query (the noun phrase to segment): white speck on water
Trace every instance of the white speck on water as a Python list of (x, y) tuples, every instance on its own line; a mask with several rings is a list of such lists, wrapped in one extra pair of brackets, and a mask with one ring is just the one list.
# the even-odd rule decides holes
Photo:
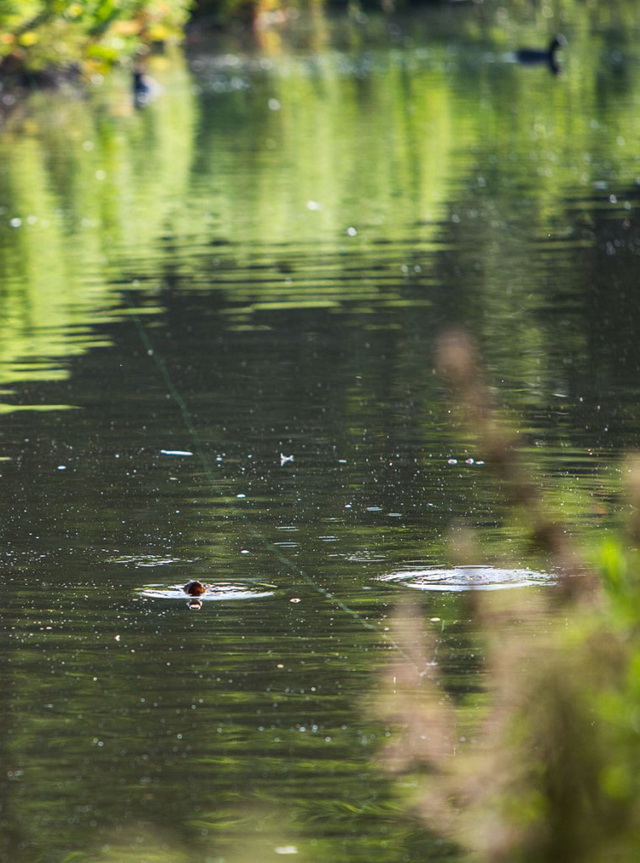
[(11, 227), (16, 228), (20, 227), (22, 224), (22, 219), (17, 217), (11, 219), (9, 223)]
[(246, 495), (242, 493), (240, 493), (236, 495), (237, 499), (245, 499), (246, 497)]
[(448, 464), (453, 465), (457, 464), (458, 462), (458, 460), (454, 458), (449, 458), (447, 461)]
[(270, 98), (268, 101), (268, 106), (270, 110), (274, 111), (278, 111), (281, 109), (281, 105), (280, 101), (275, 98)]
[(311, 200), (307, 202), (307, 208), (312, 211), (316, 211), (322, 209), (322, 205), (320, 203)]
[(358, 232), (356, 228), (352, 226), (351, 226), (347, 228), (346, 232), (348, 236), (352, 236), (353, 237), (357, 236)]
[(167, 455), (185, 457), (193, 456), (193, 452), (189, 451), (177, 450), (169, 450), (161, 449), (160, 454)]

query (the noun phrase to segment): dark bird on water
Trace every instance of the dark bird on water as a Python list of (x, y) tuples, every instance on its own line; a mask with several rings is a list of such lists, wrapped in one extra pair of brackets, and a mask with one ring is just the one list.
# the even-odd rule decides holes
[(136, 108), (143, 108), (149, 104), (155, 97), (161, 89), (155, 80), (146, 74), (138, 67), (133, 70), (132, 85), (132, 89), (134, 104)]
[(206, 588), (202, 584), (202, 583), (196, 580), (191, 580), (183, 588), (184, 592), (191, 596), (200, 596), (206, 592)]
[(566, 46), (566, 39), (560, 35), (555, 35), (551, 41), (547, 49), (531, 48), (523, 48), (516, 51), (515, 54), (516, 60), (523, 65), (547, 65), (553, 73), (557, 73), (560, 68), (556, 55), (558, 50)]

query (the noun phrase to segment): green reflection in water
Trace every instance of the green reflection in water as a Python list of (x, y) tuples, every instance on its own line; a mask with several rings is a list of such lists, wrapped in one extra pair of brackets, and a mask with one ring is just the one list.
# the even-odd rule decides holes
[(28, 116), (12, 124), (0, 138), (0, 158), (4, 167), (0, 175), (0, 277), (3, 284), (0, 349), (0, 382), (59, 379), (67, 376), (65, 359), (109, 344), (94, 328), (111, 320), (120, 298), (109, 277), (114, 257), (123, 249), (148, 250), (162, 230), (175, 200), (182, 196), (191, 157), (193, 105), (184, 67), (175, 59), (170, 68), (171, 86), (148, 114), (135, 114), (127, 91), (94, 94), (90, 101), (69, 93), (49, 94), (31, 99)]
[[(177, 64), (158, 70), (166, 90), (144, 115), (133, 113), (127, 91), (95, 94), (90, 102), (56, 97), (46, 113), (31, 112), (19, 131), (2, 137), (3, 172), (0, 269), (4, 287), (2, 380), (51, 379), (66, 372), (59, 359), (106, 343), (88, 327), (111, 320), (123, 285), (115, 286), (124, 257), (150, 261), (177, 251), (172, 277), (234, 293), (231, 325), (245, 326), (260, 312), (294, 307), (335, 308), (338, 302), (356, 301), (361, 315), (373, 314), (372, 299), (391, 308), (415, 308), (431, 299), (403, 296), (398, 289), (397, 271), (423, 285), (439, 281), (433, 271), (433, 256), (456, 243), (443, 235), (438, 223), (477, 220), (473, 268), (483, 274), (481, 283), (461, 265), (462, 284), (457, 292), (462, 308), (491, 318), (492, 328), (517, 328), (521, 350), (515, 360), (528, 378), (533, 359), (545, 349), (544, 334), (531, 320), (539, 301), (536, 266), (524, 274), (520, 263), (530, 244), (513, 225), (515, 213), (523, 207), (533, 236), (577, 245), (566, 215), (566, 193), (635, 179), (637, 120), (624, 101), (634, 86), (634, 69), (623, 63), (625, 87), (602, 97), (593, 60), (593, 31), (581, 37), (578, 29), (561, 79), (506, 63), (499, 46), (487, 54), (487, 36), (451, 51), (450, 43), (417, 48), (299, 56), (283, 54), (265, 60), (214, 58), (199, 66), (200, 99)], [(209, 275), (193, 272), (193, 246), (209, 244), (212, 236), (220, 241), (220, 260)], [(350, 279), (342, 255), (380, 259), (367, 281)], [(154, 287), (138, 264), (127, 280), (135, 290)], [(152, 315), (163, 307), (151, 305), (137, 311)], [(179, 254), (185, 241), (192, 247), (189, 256)], [(316, 247), (315, 261), (309, 258), (308, 242)], [(254, 271), (249, 285), (241, 269)], [(291, 254), (296, 243), (304, 259)]]

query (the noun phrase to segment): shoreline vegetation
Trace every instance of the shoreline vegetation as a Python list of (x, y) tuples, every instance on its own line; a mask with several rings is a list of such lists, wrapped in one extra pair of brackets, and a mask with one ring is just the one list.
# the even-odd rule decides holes
[[(603, 33), (626, 33), (635, 17), (637, 8), (634, 0), (620, 0), (612, 6), (592, 0), (557, 0), (552, 16), (532, 0), (514, 0), (508, 9), (492, 0), (90, 0), (3, 0), (0, 4), (0, 110), (13, 102), (15, 94), (31, 88), (97, 81), (118, 65), (135, 69), (143, 66), (147, 57), (183, 42), (192, 46), (205, 41), (209, 46), (212, 34), (257, 38), (258, 45), (268, 42), (276, 29), (299, 20), (322, 21), (329, 16), (344, 15), (357, 24), (402, 19), (404, 15), (431, 10), (439, 14), (460, 14), (469, 19), (471, 31), (488, 26), (498, 46), (507, 50), (518, 39), (545, 40), (558, 29), (564, 29), (572, 15), (578, 14), (583, 23), (598, 20)], [(476, 10), (468, 17), (465, 11)]]
[[(135, 61), (168, 44), (182, 41), (190, 30), (217, 28), (223, 30), (236, 27), (247, 29), (286, 19), (289, 15), (324, 8), (367, 8), (367, 2), (319, 0), (295, 0), (292, 4), (278, 0), (96, 0), (86, 3), (69, 0), (31, 0), (24, 2), (14, 1), (0, 4), (0, 90), (15, 86), (50, 85), (87, 78), (106, 72), (117, 63)], [(394, 11), (395, 3), (390, 0), (377, 0), (369, 6), (383, 13)]]
[(114, 65), (146, 54), (154, 48), (181, 40), (184, 30), (197, 5), (190, 0), (97, 0), (91, 3), (72, 2), (68, 0), (31, 0), (31, 2), (11, 2), (0, 6), (0, 88), (55, 85), (69, 81), (77, 81), (107, 72)]

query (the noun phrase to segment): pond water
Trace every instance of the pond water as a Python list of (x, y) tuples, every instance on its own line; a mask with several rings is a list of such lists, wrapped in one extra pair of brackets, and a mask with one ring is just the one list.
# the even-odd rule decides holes
[[(317, 20), (260, 32), (249, 46), (194, 33), (185, 56), (152, 58), (150, 69), (163, 89), (145, 110), (135, 111), (124, 73), (82, 92), (42, 93), (7, 109), (0, 131), (0, 477), (3, 505), (0, 742), (2, 754), (0, 859), (9, 861), (155, 860), (242, 861), (250, 858), (381, 863), (450, 859), (451, 849), (407, 819), (375, 758), (391, 731), (374, 718), (369, 697), (395, 648), (387, 621), (399, 597), (411, 595), (437, 624), (440, 656), (451, 691), (464, 695), (482, 687), (480, 648), (468, 618), (468, 588), (553, 591), (554, 571), (531, 551), (435, 369), (434, 341), (448, 325), (465, 325), (478, 341), (499, 400), (509, 411), (537, 480), (574, 531), (606, 531), (619, 518), (620, 454), (640, 441), (637, 272), (640, 249), (640, 44), (630, 8), (556, 12), (537, 3), (509, 15), (503, 7), (461, 5), (410, 19)], [(522, 43), (544, 44), (557, 28), (568, 38), (560, 74), (515, 63), (511, 50)], [(450, 535), (464, 525), (476, 529), (477, 559), (452, 566)], [(207, 586), (198, 603), (181, 589), (191, 579)]]

